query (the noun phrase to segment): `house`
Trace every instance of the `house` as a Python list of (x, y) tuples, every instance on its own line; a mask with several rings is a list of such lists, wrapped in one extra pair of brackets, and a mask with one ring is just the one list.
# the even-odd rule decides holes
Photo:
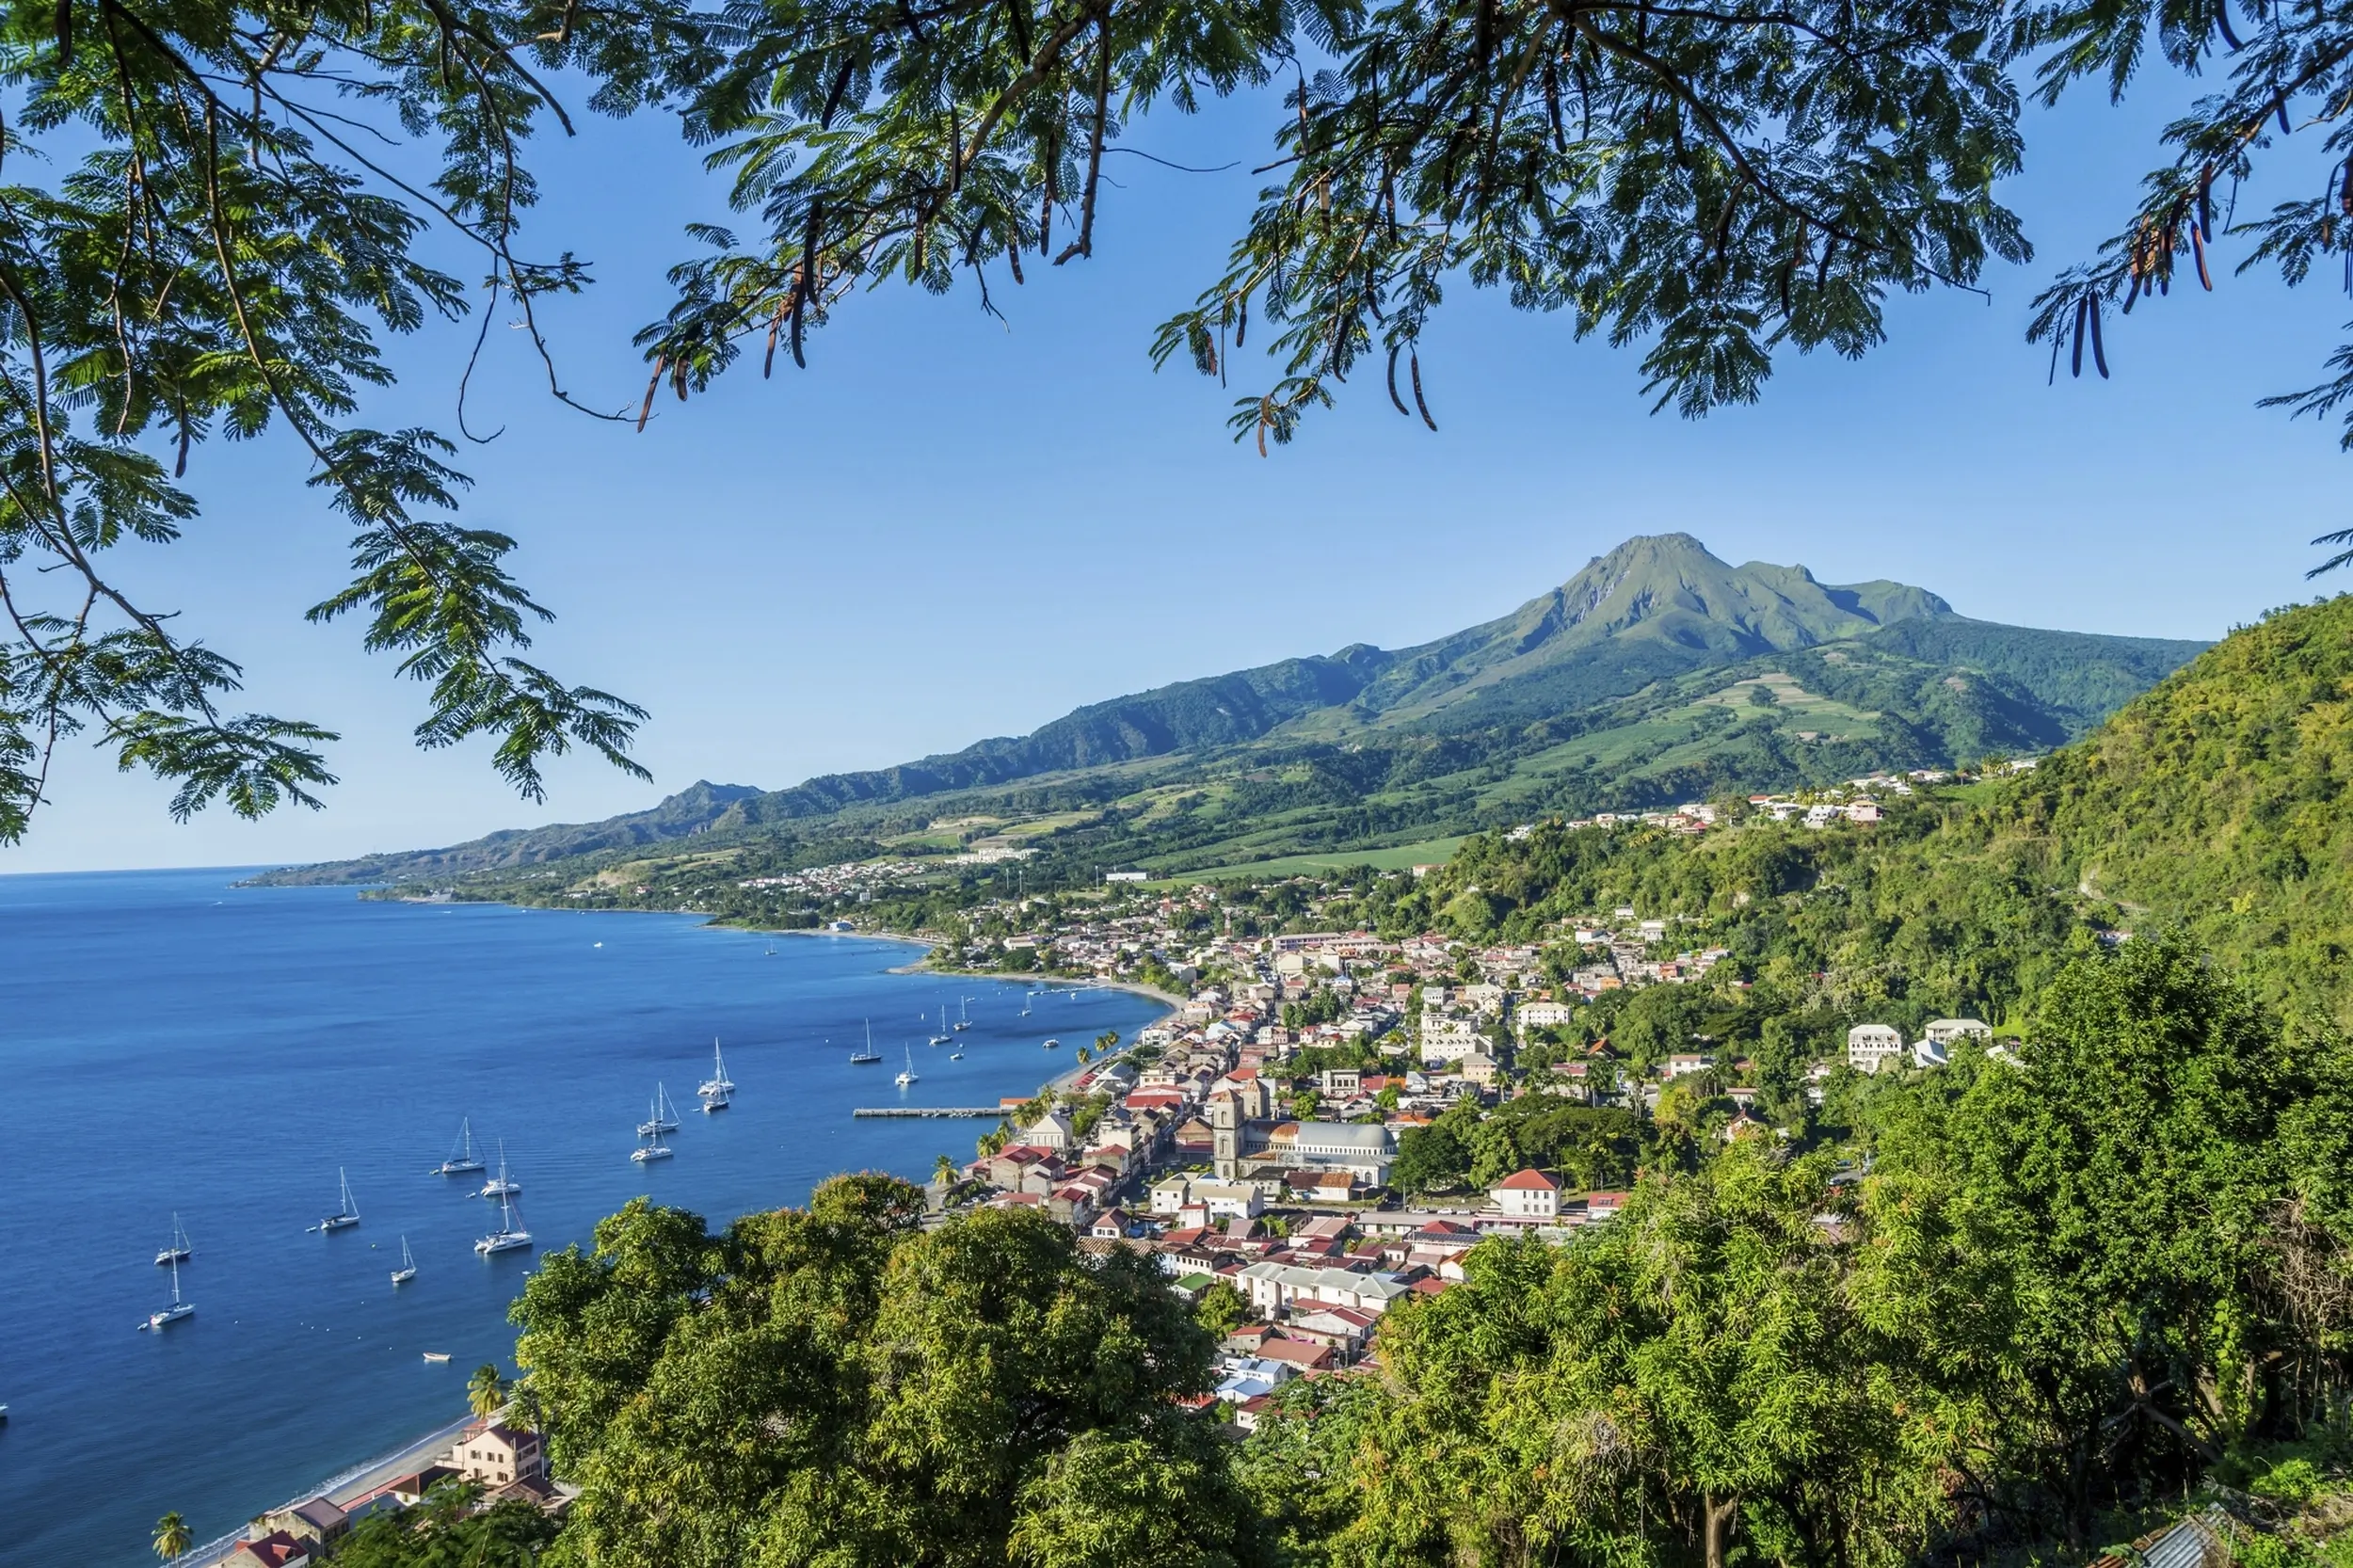
[(1359, 1068), (1333, 1068), (1322, 1071), (1319, 1076), (1319, 1088), (1322, 1096), (1337, 1099), (1352, 1098), (1363, 1092), (1363, 1076)]
[(1337, 1358), (1330, 1346), (1300, 1339), (1269, 1339), (1261, 1344), (1258, 1353), (1259, 1359), (1288, 1365), (1300, 1374), (1329, 1369)]
[(1329, 1347), (1339, 1360), (1352, 1359), (1362, 1350), (1377, 1321), (1371, 1315), (1353, 1309), (1335, 1306), (1311, 1309), (1296, 1314), (1286, 1329), (1289, 1338)]
[(447, 1463), (463, 1478), (490, 1489), (502, 1488), (520, 1479), (542, 1475), (545, 1465), (539, 1434), (502, 1424), (490, 1424), (465, 1434), (452, 1449)]
[(1468, 1019), (1433, 1017), (1425, 1013), (1420, 1028), (1417, 1045), (1420, 1061), (1427, 1065), (1436, 1065), (1457, 1061), (1486, 1048), (1487, 1041)]
[(1126, 1237), (1131, 1222), (1123, 1210), (1115, 1207), (1105, 1210), (1094, 1219), (1087, 1234), (1097, 1239), (1117, 1240)]
[(1861, 1024), (1849, 1030), (1847, 1053), (1848, 1064), (1859, 1072), (1875, 1074), (1888, 1063), (1900, 1061), (1905, 1049), (1901, 1032), (1891, 1026), (1881, 1024)]
[(1571, 1022), (1574, 1008), (1564, 1001), (1525, 1001), (1514, 1009), (1513, 1021), (1520, 1030), (1559, 1028)]
[(1964, 1039), (1975, 1037), (1981, 1041), (1990, 1041), (1992, 1037), (1991, 1026), (1973, 1018), (1944, 1018), (1929, 1022), (1924, 1032), (1925, 1042), (1942, 1048), (1945, 1052)]
[(262, 1536), (281, 1532), (316, 1547), (323, 1547), (341, 1538), (351, 1528), (347, 1511), (322, 1496), (264, 1514), (254, 1528)]
[(1331, 1305), (1344, 1306), (1377, 1316), (1386, 1311), (1388, 1304), (1409, 1289), (1390, 1275), (1327, 1267), (1313, 1268), (1269, 1261), (1251, 1264), (1232, 1278), (1232, 1283), (1246, 1293), (1256, 1310), (1272, 1317), (1304, 1301), (1319, 1308)]
[(1717, 1064), (1713, 1056), (1701, 1053), (1676, 1053), (1669, 1056), (1659, 1068), (1662, 1077), (1670, 1080), (1705, 1071)]
[(1261, 1190), (1255, 1183), (1243, 1182), (1227, 1183), (1195, 1179), (1190, 1185), (1189, 1202), (1202, 1204), (1211, 1219), (1254, 1219), (1264, 1211), (1264, 1198)]
[(1031, 1126), (1017, 1132), (1017, 1142), (1059, 1156), (1069, 1153), (1075, 1145), (1074, 1125), (1068, 1112), (1060, 1105), (1049, 1106)]
[(1155, 1215), (1173, 1216), (1179, 1215), (1189, 1201), (1191, 1179), (1183, 1176), (1175, 1176), (1154, 1183), (1150, 1190), (1150, 1208)]
[(1499, 1065), (1494, 1057), (1483, 1052), (1475, 1051), (1462, 1059), (1460, 1065), (1461, 1076), (1465, 1082), (1481, 1087), (1491, 1087), (1497, 1082), (1500, 1070)]
[(307, 1568), (315, 1560), (312, 1544), (280, 1529), (259, 1538), (240, 1542), (226, 1560), (229, 1568)]
[(1500, 1213), (1513, 1218), (1551, 1220), (1558, 1217), (1560, 1183), (1541, 1171), (1528, 1169), (1513, 1174), (1490, 1190), (1490, 1202)]

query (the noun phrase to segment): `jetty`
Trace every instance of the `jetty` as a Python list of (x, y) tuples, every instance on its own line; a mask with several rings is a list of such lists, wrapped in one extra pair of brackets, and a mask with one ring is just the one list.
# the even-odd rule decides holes
[(1007, 1113), (1003, 1107), (885, 1107), (854, 1109), (853, 1118), (977, 1118), (999, 1119)]

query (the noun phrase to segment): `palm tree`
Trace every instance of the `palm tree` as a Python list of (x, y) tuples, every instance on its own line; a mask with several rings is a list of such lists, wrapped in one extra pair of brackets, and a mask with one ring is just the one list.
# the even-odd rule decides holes
[(471, 1376), (467, 1388), (469, 1404), (473, 1416), (486, 1420), (497, 1413), (505, 1401), (505, 1386), (497, 1367), (492, 1364), (484, 1364)]
[(957, 1166), (952, 1158), (942, 1152), (936, 1159), (934, 1170), (934, 1179), (940, 1187), (953, 1186), (958, 1173)]
[(152, 1536), (152, 1548), (159, 1559), (168, 1562), (189, 1552), (194, 1544), (191, 1533), (183, 1515), (175, 1511), (165, 1513), (157, 1522)]

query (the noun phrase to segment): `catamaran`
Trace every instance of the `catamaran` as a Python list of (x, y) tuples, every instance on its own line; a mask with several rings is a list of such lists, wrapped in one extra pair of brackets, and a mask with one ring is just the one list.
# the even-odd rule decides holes
[(506, 1251), (531, 1248), (533, 1243), (531, 1233), (518, 1224), (511, 1195), (501, 1195), (502, 1218), (498, 1231), (477, 1240), (473, 1250), (486, 1256)]
[(949, 1032), (944, 1004), (940, 1010), (939, 1032), (927, 1039), (927, 1045), (935, 1047), (952, 1043), (952, 1037)]
[(953, 1031), (959, 1032), (967, 1031), (970, 1028), (968, 1005), (969, 998), (959, 998), (959, 1019), (952, 1027)]
[(192, 1246), (176, 1211), (172, 1217), (172, 1237), (167, 1246), (159, 1251), (153, 1260), (156, 1266), (175, 1265), (191, 1260), (193, 1256)]
[(408, 1282), (416, 1277), (417, 1270), (404, 1233), (401, 1238), (402, 1265), (391, 1272), (391, 1283), (396, 1287)]
[(866, 1043), (861, 1050), (854, 1050), (849, 1059), (851, 1064), (868, 1064), (879, 1062), (881, 1058), (872, 1046), (872, 1040), (871, 1018), (866, 1023)]
[(329, 1232), (357, 1225), (360, 1222), (360, 1216), (355, 1206), (344, 1172), (339, 1167), (340, 1208), (337, 1213), (325, 1217), (316, 1228), (321, 1232)]
[(173, 1302), (171, 1305), (149, 1315), (142, 1325), (142, 1329), (159, 1331), (172, 1323), (193, 1316), (195, 1309), (192, 1304), (184, 1302), (181, 1295), (177, 1272), (178, 1265), (175, 1259), (170, 1265)]
[(911, 1048), (903, 1047), (903, 1050), (906, 1050), (906, 1068), (894, 1078), (896, 1085), (903, 1088), (908, 1087), (918, 1081), (918, 1076), (912, 1066)]
[(652, 1114), (647, 1122), (640, 1124), (639, 1134), (643, 1142), (631, 1155), (632, 1160), (642, 1164), (673, 1157), (674, 1151), (662, 1140), (663, 1119), (661, 1112), (661, 1090), (659, 1084)]
[(657, 1094), (652, 1113), (648, 1120), (638, 1125), (637, 1131), (641, 1137), (658, 1135), (678, 1130), (680, 1125), (678, 1120), (675, 1105), (667, 1100), (665, 1087), (658, 1083)]
[(497, 1176), (486, 1183), (479, 1195), (486, 1198), (494, 1197), (504, 1198), (520, 1192), (522, 1189), (520, 1180), (510, 1176), (502, 1139), (500, 1145), (500, 1163)]
[(461, 1119), (461, 1131), (459, 1143), (453, 1150), (452, 1155), (438, 1167), (436, 1174), (445, 1176), (465, 1175), (481, 1172), (485, 1169), (484, 1161), (473, 1152), (471, 1141), (470, 1119)]
[(728, 1077), (720, 1051), (718, 1039), (714, 1038), (714, 1073), (712, 1079), (704, 1081), (697, 1089), (698, 1096), (707, 1098), (729, 1096), (736, 1086)]

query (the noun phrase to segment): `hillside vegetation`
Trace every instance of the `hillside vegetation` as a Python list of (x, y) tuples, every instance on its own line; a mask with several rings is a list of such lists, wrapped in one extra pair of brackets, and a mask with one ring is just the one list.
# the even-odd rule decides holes
[(1078, 880), (1111, 863), (1180, 873), (1305, 854), (1385, 848), (1560, 813), (1646, 807), (1721, 791), (1801, 787), (1885, 767), (1936, 767), (2063, 744), (2196, 652), (2200, 645), (2036, 631), (1965, 620), (1934, 594), (1900, 584), (1822, 584), (1801, 567), (1725, 564), (1687, 535), (1632, 539), (1505, 617), (1402, 651), (1355, 647), (1090, 704), (1021, 737), (998, 738), (888, 769), (821, 776), (776, 792), (699, 783), (647, 812), (278, 873), (283, 881), (421, 883), (475, 896), (528, 900), (644, 886), (647, 905), (703, 907), (741, 919), (778, 918), (782, 911), (705, 899), (696, 888), (727, 886), (712, 856), (729, 855), (739, 881), (790, 867), (849, 858), (944, 819), (1059, 824), (1029, 839), (1032, 886)]

